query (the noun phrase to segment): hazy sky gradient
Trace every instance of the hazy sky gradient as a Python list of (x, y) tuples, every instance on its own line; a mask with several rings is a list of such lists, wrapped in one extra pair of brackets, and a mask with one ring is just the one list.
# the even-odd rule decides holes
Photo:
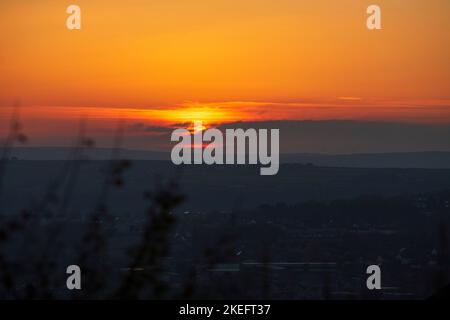
[[(0, 121), (3, 128), (13, 102), (18, 100), (23, 105), (22, 116), (31, 134), (50, 136), (76, 126), (80, 117), (87, 117), (96, 130), (112, 130), (118, 117), (149, 124), (198, 120), (205, 122), (304, 119), (322, 120), (343, 119), (430, 123), (450, 123), (450, 21), (448, 17), (450, 2), (446, 0), (376, 0), (382, 9), (382, 31), (369, 31), (366, 27), (366, 8), (374, 1), (352, 0), (319, 0), (313, 1), (291, 0), (188, 0), (134, 0), (120, 1), (80, 0), (76, 1), (28, 0), (26, 1), (0, 1), (0, 107)], [(82, 12), (82, 31), (66, 30), (66, 7), (73, 3), (80, 5)]]

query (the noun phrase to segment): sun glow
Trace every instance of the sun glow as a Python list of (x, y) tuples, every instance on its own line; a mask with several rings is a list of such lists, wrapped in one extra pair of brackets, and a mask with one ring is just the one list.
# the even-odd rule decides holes
[(233, 110), (228, 110), (220, 108), (216, 108), (208, 106), (194, 104), (192, 105), (186, 105), (182, 106), (178, 109), (170, 109), (164, 110), (159, 114), (160, 120), (168, 122), (182, 123), (189, 122), (201, 121), (205, 124), (220, 123), (225, 122), (236, 121), (240, 119), (239, 113)]

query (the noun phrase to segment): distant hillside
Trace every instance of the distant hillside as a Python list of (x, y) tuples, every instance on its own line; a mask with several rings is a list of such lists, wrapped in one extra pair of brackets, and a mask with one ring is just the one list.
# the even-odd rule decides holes
[[(281, 163), (293, 163), (312, 164), (316, 166), (333, 167), (386, 168), (450, 168), (450, 152), (439, 152), (375, 153), (347, 154), (332, 155), (328, 154), (309, 154), (305, 153), (291, 154), (281, 154)], [(66, 147), (37, 147), (33, 148), (17, 148), (13, 150), (12, 156), (20, 160), (63, 160), (70, 159), (70, 155), (71, 149)], [(171, 155), (167, 152), (123, 149), (120, 153), (120, 157), (133, 160), (169, 160)], [(84, 151), (87, 159), (96, 160), (106, 160), (111, 158), (111, 149), (105, 148), (95, 148)]]
[[(260, 176), (258, 165), (235, 166), (204, 166), (198, 165), (176, 166), (168, 161), (133, 161), (132, 165), (124, 174), (125, 188), (114, 191), (110, 205), (115, 211), (124, 213), (143, 212), (148, 204), (142, 196), (143, 190), (151, 190), (160, 179), (175, 179), (188, 200), (179, 208), (188, 211), (209, 211), (234, 210), (238, 208), (253, 208), (263, 204), (273, 204), (282, 203), (291, 204), (310, 201), (329, 201), (337, 199), (347, 199), (365, 195), (374, 195), (389, 197), (405, 194), (418, 194), (450, 189), (450, 169), (394, 169), (372, 168), (328, 168), (316, 166), (307, 166), (300, 164), (282, 164), (278, 174), (274, 176)], [(66, 161), (12, 161), (8, 164), (3, 195), (3, 199), (8, 199), (7, 203), (3, 202), (13, 213), (23, 208), (25, 198), (40, 199), (52, 183), (67, 167)], [(71, 204), (72, 209), (83, 209), (95, 207), (109, 167), (105, 161), (90, 161), (79, 166), (74, 184), (73, 200)]]
[(287, 163), (311, 163), (317, 166), (338, 167), (354, 167), (377, 168), (450, 168), (450, 152), (413, 152), (409, 153), (380, 153), (348, 154), (336, 155), (314, 154), (290, 154), (282, 155), (282, 162)]

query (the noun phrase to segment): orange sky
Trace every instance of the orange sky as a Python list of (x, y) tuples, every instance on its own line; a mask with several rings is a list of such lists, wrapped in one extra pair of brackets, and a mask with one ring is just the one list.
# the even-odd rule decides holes
[[(382, 9), (382, 31), (369, 31), (366, 27), (366, 7), (374, 1), (354, 0), (271, 0), (133, 0), (121, 1), (80, 0), (76, 1), (28, 0), (26, 1), (0, 1), (0, 122), (4, 124), (13, 101), (21, 101), (23, 119), (34, 132), (58, 132), (67, 128), (66, 122), (76, 123), (82, 115), (92, 119), (94, 126), (110, 128), (117, 117), (153, 123), (201, 120), (215, 122), (241, 120), (293, 119), (351, 119), (450, 123), (450, 21), (448, 17), (450, 2), (446, 0), (376, 0)], [(67, 6), (73, 3), (80, 5), (82, 12), (82, 31), (68, 31), (65, 26)]]

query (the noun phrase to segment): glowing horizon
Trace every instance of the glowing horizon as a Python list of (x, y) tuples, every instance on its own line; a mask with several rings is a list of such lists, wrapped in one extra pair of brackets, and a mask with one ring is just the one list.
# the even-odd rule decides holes
[[(19, 106), (21, 121), (33, 135), (45, 134), (51, 136), (55, 131), (63, 130), (67, 135), (69, 127), (73, 135), (80, 119), (86, 120), (90, 127), (101, 130), (112, 131), (119, 121), (130, 124), (139, 123), (148, 126), (163, 126), (170, 127), (183, 126), (187, 123), (191, 124), (195, 121), (201, 121), (207, 126), (233, 122), (275, 121), (292, 120), (346, 120), (394, 122), (433, 124), (450, 124), (450, 101), (445, 100), (433, 101), (428, 105), (423, 101), (365, 101), (351, 97), (342, 97), (331, 101), (318, 103), (308, 102), (261, 102), (247, 101), (209, 102), (205, 103), (195, 102), (185, 102), (174, 106), (153, 108), (101, 107), (45, 106)], [(1, 107), (0, 112), (0, 134), (4, 136), (8, 130), (7, 122), (13, 113), (13, 107)]]

